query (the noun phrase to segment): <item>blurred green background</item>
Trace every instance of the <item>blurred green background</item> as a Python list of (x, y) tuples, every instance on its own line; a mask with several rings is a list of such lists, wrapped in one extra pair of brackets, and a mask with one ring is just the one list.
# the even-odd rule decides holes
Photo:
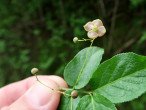
[[(78, 51), (85, 47), (89, 46), (90, 42), (82, 42), (75, 44), (72, 41), (73, 37), (77, 36), (79, 39), (87, 38), (87, 34), (83, 28), (83, 26), (86, 22), (91, 21), (95, 19), (101, 19), (106, 27), (107, 31), (106, 35), (101, 38), (97, 38), (93, 45), (101, 47), (105, 49), (105, 53), (103, 59), (103, 61), (111, 57), (116, 54), (123, 52), (134, 52), (142, 55), (146, 55), (146, 0), (0, 0), (0, 87), (5, 85), (31, 76), (30, 72), (31, 68), (35, 67), (39, 67), (40, 73), (38, 74), (51, 74), (62, 76), (63, 71), (65, 66), (73, 57)], [(131, 102), (118, 105), (118, 110), (146, 110), (146, 94), (137, 99)]]

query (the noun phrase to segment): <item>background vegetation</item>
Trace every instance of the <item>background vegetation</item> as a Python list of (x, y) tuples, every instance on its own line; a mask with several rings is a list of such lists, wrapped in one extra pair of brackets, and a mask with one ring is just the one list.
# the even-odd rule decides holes
[[(20, 0), (0, 0), (0, 87), (1, 87), (9, 83), (17, 81), (25, 78), (31, 76), (30, 72), (31, 68), (36, 67), (40, 68), (40, 74), (53, 74), (57, 75), (62, 76), (63, 70), (65, 66), (73, 57), (78, 51), (85, 47), (89, 46), (89, 42), (85, 42), (74, 44), (72, 42), (73, 37), (76, 36), (80, 38), (87, 38), (86, 33), (83, 28), (83, 26), (86, 22), (91, 21), (98, 18), (102, 20), (107, 30), (107, 32), (105, 36), (96, 40), (94, 45), (104, 48), (105, 50), (104, 60), (110, 58), (114, 55), (123, 52), (129, 52), (131, 51), (142, 55), (146, 55), (146, 0)], [(131, 102), (118, 105), (118, 110), (146, 110), (146, 93), (143, 96)]]

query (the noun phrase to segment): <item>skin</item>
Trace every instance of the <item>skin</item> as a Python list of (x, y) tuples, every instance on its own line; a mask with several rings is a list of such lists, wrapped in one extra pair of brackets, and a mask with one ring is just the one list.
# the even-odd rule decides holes
[[(58, 106), (60, 99), (61, 94), (57, 92), (53, 91), (37, 82), (35, 77), (30, 77), (21, 81), (10, 84), (4, 87), (0, 88), (0, 110), (56, 110)], [(68, 88), (67, 84), (66, 83), (61, 77), (55, 76), (38, 76), (39, 80), (50, 87), (55, 89), (64, 88)]]

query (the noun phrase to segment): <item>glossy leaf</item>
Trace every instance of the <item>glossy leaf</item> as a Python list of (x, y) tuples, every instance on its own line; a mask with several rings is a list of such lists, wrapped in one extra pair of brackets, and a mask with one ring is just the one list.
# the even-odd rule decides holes
[[(102, 58), (102, 54), (103, 56), (104, 50), (102, 48), (96, 47), (91, 47), (89, 54), (87, 59), (83, 70), (80, 78), (76, 86), (74, 87), (77, 89), (79, 89), (85, 86), (89, 81), (92, 76), (92, 75), (95, 71), (100, 63), (100, 62)], [(86, 48), (82, 50), (69, 62), (64, 71), (64, 77), (67, 82), (70, 86), (74, 86), (75, 83), (77, 79), (84, 62), (84, 61), (86, 57), (87, 51), (88, 53), (89, 48)]]
[(113, 58), (112, 58), (102, 63), (95, 72), (92, 77), (90, 81), (91, 89), (95, 91), (92, 93), (100, 93), (114, 103), (119, 103), (132, 100), (136, 98), (142, 94), (146, 91), (146, 58), (145, 56), (141, 56), (133, 53), (125, 53), (114, 56)]
[(81, 99), (78, 105), (76, 110), (116, 110), (115, 106), (113, 106), (115, 105), (111, 103), (113, 102), (111, 102), (107, 99), (101, 95), (99, 94), (94, 94), (93, 96), (87, 95), (81, 98)]

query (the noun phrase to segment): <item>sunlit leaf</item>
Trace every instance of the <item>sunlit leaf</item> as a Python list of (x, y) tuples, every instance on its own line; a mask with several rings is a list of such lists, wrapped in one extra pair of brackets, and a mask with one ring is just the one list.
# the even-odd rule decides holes
[(146, 58), (145, 56), (141, 56), (133, 53), (125, 53), (117, 55), (101, 64), (93, 75), (90, 81), (91, 89), (95, 91), (92, 93), (100, 93), (114, 103), (119, 103), (132, 100), (136, 98), (142, 94), (146, 91)]
[[(89, 81), (92, 76), (92, 75), (97, 68), (100, 63), (100, 62), (102, 58), (102, 54), (103, 56), (104, 50), (102, 48), (96, 47), (91, 47), (90, 52), (87, 59), (83, 70), (79, 80), (76, 86), (74, 87), (77, 89), (79, 89), (85, 86)], [(75, 83), (79, 75), (81, 69), (83, 65), (85, 58), (86, 60), (86, 55), (89, 49), (90, 48), (86, 48), (82, 50), (69, 62), (64, 71), (64, 77), (67, 82), (70, 86), (74, 86)]]
[(113, 102), (111, 102), (107, 99), (101, 95), (99, 94), (94, 94), (93, 96), (87, 95), (81, 98), (81, 99), (78, 105), (76, 110), (116, 110), (115, 106), (113, 106), (115, 105), (111, 103)]

